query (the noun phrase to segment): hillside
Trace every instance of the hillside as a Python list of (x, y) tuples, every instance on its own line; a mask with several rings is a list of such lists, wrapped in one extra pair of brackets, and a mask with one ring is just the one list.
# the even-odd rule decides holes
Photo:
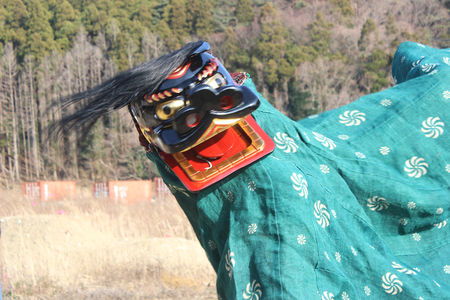
[(397, 46), (401, 41), (412, 40), (438, 47), (449, 47), (449, 1), (427, 0), (402, 1), (322, 0), (293, 1), (237, 0), (190, 1), (184, 0), (129, 0), (125, 1), (97, 0), (2, 0), (0, 4), (0, 171), (0, 185), (7, 187), (22, 180), (49, 179), (77, 179), (96, 180), (152, 177), (155, 171), (146, 161), (131, 122), (125, 112), (108, 116), (96, 123), (88, 137), (75, 131), (61, 141), (47, 138), (49, 126), (64, 113), (58, 104), (61, 97), (93, 86), (116, 73), (175, 49), (188, 41), (203, 39), (209, 41), (215, 55), (219, 56), (230, 71), (245, 70), (251, 74), (262, 93), (281, 111), (295, 119), (343, 105), (364, 94), (377, 91), (393, 84), (389, 76), (392, 57)]

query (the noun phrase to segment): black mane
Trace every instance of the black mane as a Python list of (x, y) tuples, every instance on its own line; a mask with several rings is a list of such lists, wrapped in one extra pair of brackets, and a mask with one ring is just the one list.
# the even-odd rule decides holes
[(78, 129), (89, 130), (100, 117), (112, 111), (125, 107), (133, 101), (137, 99), (142, 99), (145, 94), (154, 92), (163, 81), (193, 53), (204, 41), (199, 41), (186, 44), (182, 48), (123, 72), (111, 78), (91, 89), (62, 98), (62, 106), (64, 110), (68, 107), (76, 104), (85, 99), (83, 107), (72, 114), (62, 117), (51, 129), (52, 134), (58, 135), (69, 130)]

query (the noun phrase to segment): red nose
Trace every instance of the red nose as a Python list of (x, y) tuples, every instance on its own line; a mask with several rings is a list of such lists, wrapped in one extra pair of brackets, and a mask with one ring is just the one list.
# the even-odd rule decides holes
[(231, 108), (233, 106), (234, 102), (234, 101), (233, 97), (229, 96), (223, 96), (220, 100), (220, 106), (223, 110), (227, 110)]

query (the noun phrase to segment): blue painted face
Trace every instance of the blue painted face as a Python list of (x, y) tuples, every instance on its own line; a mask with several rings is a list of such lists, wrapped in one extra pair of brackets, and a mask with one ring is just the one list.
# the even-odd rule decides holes
[(207, 139), (231, 126), (254, 111), (259, 105), (259, 99), (248, 87), (235, 85), (230, 75), (217, 58), (208, 53), (209, 45), (205, 42), (189, 57), (186, 63), (179, 67), (163, 81), (157, 91), (151, 95), (147, 95), (142, 99), (131, 104), (131, 111), (147, 140), (166, 153), (174, 153), (186, 150), (201, 143)]

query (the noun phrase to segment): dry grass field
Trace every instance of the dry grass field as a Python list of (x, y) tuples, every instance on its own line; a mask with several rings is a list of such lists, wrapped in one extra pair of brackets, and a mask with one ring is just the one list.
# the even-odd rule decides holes
[(157, 199), (153, 202), (130, 205), (113, 204), (105, 200), (94, 199), (90, 195), (90, 190), (79, 190), (78, 198), (55, 202), (44, 202), (29, 200), (22, 196), (20, 190), (0, 192), (1, 237), (0, 242), (0, 267), (3, 299), (216, 299), (215, 286), (215, 275), (187, 220), (173, 198)]

